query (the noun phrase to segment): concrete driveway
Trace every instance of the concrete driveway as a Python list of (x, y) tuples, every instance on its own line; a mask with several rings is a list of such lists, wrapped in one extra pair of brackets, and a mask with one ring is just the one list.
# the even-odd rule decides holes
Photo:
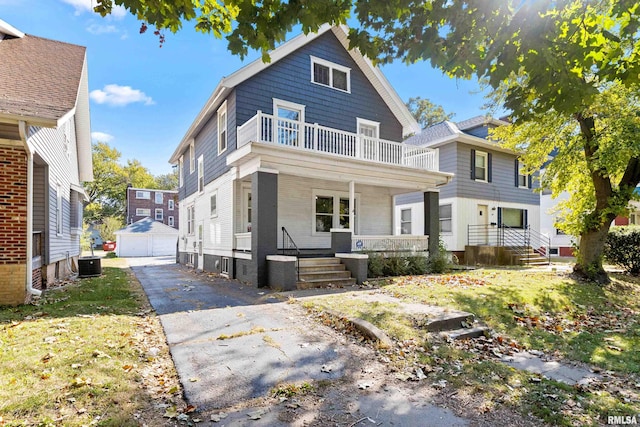
[[(155, 260), (145, 265), (140, 258), (130, 264), (146, 292), (163, 325), (173, 359), (188, 402), (207, 415), (220, 408), (229, 408), (254, 398), (265, 397), (277, 385), (312, 380), (337, 379), (361, 370), (360, 355), (365, 349), (349, 342), (345, 337), (311, 319), (299, 305), (282, 302), (269, 290), (244, 286), (238, 282), (195, 272), (177, 264)], [(358, 417), (364, 410), (372, 414), (372, 418), (387, 421), (394, 425), (425, 425), (455, 426), (467, 424), (466, 420), (456, 417), (448, 410), (436, 407), (424, 402), (412, 403), (401, 393), (391, 392), (387, 395), (360, 395), (353, 393), (340, 404), (350, 404)], [(259, 421), (251, 421), (251, 426), (283, 426), (294, 424), (280, 420), (277, 413), (264, 410)], [(225, 418), (224, 425), (247, 425), (247, 411), (238, 410)], [(424, 424), (425, 418), (432, 421)]]

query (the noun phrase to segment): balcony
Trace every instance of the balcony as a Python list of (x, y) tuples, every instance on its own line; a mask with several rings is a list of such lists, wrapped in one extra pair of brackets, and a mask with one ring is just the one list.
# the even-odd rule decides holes
[(327, 154), (338, 157), (355, 159), (387, 165), (407, 167), (421, 170), (438, 171), (439, 163), (437, 150), (369, 137), (323, 126), (275, 117), (259, 112), (237, 129), (237, 147), (239, 148), (251, 142), (274, 144), (287, 146), (297, 150)]

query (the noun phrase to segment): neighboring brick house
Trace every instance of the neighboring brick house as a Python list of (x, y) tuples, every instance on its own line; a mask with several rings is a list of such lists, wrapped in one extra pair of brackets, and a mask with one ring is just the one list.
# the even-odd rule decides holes
[(81, 182), (93, 180), (92, 166), (87, 65), (85, 47), (28, 35), (0, 20), (0, 184), (3, 188), (0, 197), (0, 305), (15, 305), (25, 303), (33, 295), (38, 295), (48, 282), (66, 277), (72, 272), (80, 254), (80, 236), (82, 229), (82, 202), (87, 199)]
[(126, 214), (127, 224), (131, 224), (147, 217), (177, 229), (179, 222), (179, 215), (178, 190), (167, 190), (147, 189), (128, 187), (126, 197)]

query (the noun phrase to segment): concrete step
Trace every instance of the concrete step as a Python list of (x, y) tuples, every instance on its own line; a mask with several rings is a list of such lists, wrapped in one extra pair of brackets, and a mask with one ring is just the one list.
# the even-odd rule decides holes
[(304, 289), (319, 288), (331, 286), (354, 286), (356, 283), (356, 279), (350, 278), (343, 278), (339, 279), (322, 279), (302, 281), (297, 282), (297, 289)]
[(320, 266), (329, 265), (336, 265), (341, 263), (339, 258), (332, 257), (324, 257), (320, 258), (299, 258), (299, 263), (300, 267)]
[(327, 265), (322, 265), (300, 266), (300, 274), (316, 272), (339, 271), (343, 271), (347, 268), (342, 264), (331, 264)]
[(474, 315), (470, 313), (454, 311), (455, 312), (445, 313), (428, 319), (428, 321), (424, 324), (428, 332), (435, 332), (458, 329), (463, 327), (463, 323), (472, 324), (474, 320)]
[(444, 331), (439, 334), (451, 340), (455, 340), (470, 339), (477, 338), (486, 334), (491, 330), (485, 326), (478, 326), (471, 328), (463, 328), (452, 330)]
[(300, 272), (299, 276), (301, 281), (310, 281), (324, 279), (330, 280), (331, 279), (347, 279), (351, 278), (351, 272), (344, 270), (342, 271), (324, 271), (304, 272)]

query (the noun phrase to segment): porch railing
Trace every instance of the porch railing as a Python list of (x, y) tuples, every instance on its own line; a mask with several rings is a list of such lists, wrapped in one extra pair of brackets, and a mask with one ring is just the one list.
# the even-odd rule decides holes
[(281, 250), (281, 254), (284, 255), (297, 256), (296, 264), (296, 268), (297, 280), (300, 281), (300, 257), (301, 253), (298, 247), (284, 226), (281, 227), (282, 233), (282, 237), (283, 247)]
[(341, 157), (352, 158), (390, 165), (403, 166), (424, 170), (438, 171), (439, 167), (438, 150), (414, 146), (402, 143), (373, 138), (315, 124), (307, 123), (276, 117), (258, 111), (256, 115), (237, 128), (237, 143), (239, 148), (252, 141), (256, 142), (269, 143), (288, 146), (296, 149), (323, 153)]
[(385, 236), (355, 235), (352, 239), (352, 251), (357, 252), (371, 251), (388, 252), (424, 252), (428, 251), (428, 242), (429, 236), (415, 235)]
[(489, 225), (481, 224), (479, 225), (468, 225), (467, 236), (467, 245), (472, 246), (482, 245), (507, 247), (514, 253), (523, 259), (529, 260), (532, 251), (541, 256), (546, 258), (550, 262), (550, 249), (551, 242), (550, 237), (533, 229), (528, 225), (523, 228), (514, 228), (504, 225)]
[(247, 232), (243, 233), (236, 233), (235, 236), (235, 243), (236, 241), (235, 248), (236, 250), (249, 251), (251, 251), (251, 232)]

